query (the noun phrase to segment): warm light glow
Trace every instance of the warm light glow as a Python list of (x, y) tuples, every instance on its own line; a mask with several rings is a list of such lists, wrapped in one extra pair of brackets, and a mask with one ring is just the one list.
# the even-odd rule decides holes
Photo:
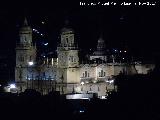
[(126, 53), (128, 51), (123, 51)]
[(84, 82), (81, 82), (81, 85), (84, 85)]
[(100, 98), (105, 99), (106, 99), (106, 96), (103, 96)]
[(33, 61), (29, 61), (31, 62), (28, 62), (29, 66), (32, 66), (34, 64)]

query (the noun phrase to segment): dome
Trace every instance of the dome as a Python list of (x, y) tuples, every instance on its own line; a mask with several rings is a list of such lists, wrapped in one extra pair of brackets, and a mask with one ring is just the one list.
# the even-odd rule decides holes
[(106, 52), (104, 51), (95, 51), (93, 54), (93, 55), (100, 56), (106, 55)]
[(97, 50), (92, 54), (97, 56), (106, 55), (106, 46), (103, 38), (102, 37), (101, 35), (99, 39), (98, 38)]
[(73, 29), (68, 27), (65, 27), (61, 29), (61, 33), (63, 34), (64, 33), (74, 33), (74, 30)]
[(67, 20), (66, 18), (64, 25), (64, 26), (61, 30), (62, 35), (63, 34), (70, 33), (74, 33), (74, 30), (70, 27), (69, 22), (68, 18)]

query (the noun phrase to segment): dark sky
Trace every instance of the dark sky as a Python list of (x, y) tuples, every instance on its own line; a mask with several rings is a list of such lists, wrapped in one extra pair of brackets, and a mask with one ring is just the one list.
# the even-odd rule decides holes
[[(66, 17), (70, 20), (70, 24), (74, 29), (76, 33), (76, 38), (78, 42), (80, 47), (84, 49), (95, 48), (97, 43), (98, 38), (101, 33), (103, 33), (103, 37), (105, 40), (107, 47), (114, 47), (123, 48), (126, 44), (130, 50), (137, 54), (142, 53), (146, 53), (159, 52), (160, 50), (158, 42), (160, 39), (159, 32), (160, 24), (159, 3), (156, 4), (156, 6), (119, 6), (121, 5), (113, 6), (80, 6), (78, 1), (66, 1), (59, 0), (59, 2), (33, 2), (27, 1), (10, 3), (10, 4), (7, 3), (1, 4), (0, 11), (0, 27), (1, 25), (0, 33), (1, 49), (8, 49), (13, 51), (15, 46), (16, 41), (18, 36), (18, 29), (22, 23), (24, 16), (27, 16), (29, 22), (32, 27), (37, 29), (46, 35), (43, 37), (39, 37), (35, 32), (34, 35), (37, 41), (48, 41), (51, 49), (55, 50), (58, 41), (58, 37), (60, 30), (64, 25), (64, 21)], [(45, 24), (40, 23), (44, 20)]]
[[(49, 51), (55, 51), (57, 42), (61, 41), (58, 39), (61, 28), (64, 26), (64, 21), (67, 17), (69, 20), (71, 25), (75, 31), (76, 35), (76, 39), (79, 43), (79, 47), (85, 51), (91, 48), (96, 49), (97, 40), (101, 33), (103, 33), (103, 37), (106, 43), (107, 48), (119, 48), (124, 49), (124, 46), (127, 46), (130, 52), (134, 55), (152, 57), (152, 54), (160, 53), (159, 41), (160, 39), (160, 17), (159, 10), (160, 4), (158, 3), (154, 6), (122, 6), (118, 5), (114, 6), (80, 6), (78, 0), (74, 0), (74, 2), (70, 0), (62, 1), (64, 0), (52, 0), (52, 2), (44, 1), (35, 1), (37, 2), (21, 0), (21, 2), (12, 1), (1, 2), (0, 5), (0, 66), (1, 70), (0, 71), (1, 79), (14, 80), (15, 54), (15, 45), (18, 38), (18, 31), (23, 22), (25, 16), (27, 17), (30, 25), (38, 30), (45, 35), (42, 37), (38, 34), (34, 32), (33, 36), (35, 41), (39, 44), (43, 42), (49, 42), (49, 47)], [(40, 23), (44, 20), (45, 24)]]

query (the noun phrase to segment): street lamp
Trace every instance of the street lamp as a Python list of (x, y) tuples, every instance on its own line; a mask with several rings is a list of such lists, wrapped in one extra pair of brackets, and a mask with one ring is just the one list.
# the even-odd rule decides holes
[[(27, 72), (28, 75), (26, 75), (30, 77), (29, 74), (31, 73), (29, 71), (30, 67), (34, 65), (34, 62), (33, 61), (29, 61), (28, 64), (27, 70), (28, 74)], [(30, 85), (30, 82), (28, 80), (29, 80), (31, 79), (27, 77), (27, 89), (28, 89), (28, 81), (29, 83)], [(32, 86), (33, 88), (33, 81), (31, 81)], [(32, 78), (32, 80), (33, 80), (33, 79)]]

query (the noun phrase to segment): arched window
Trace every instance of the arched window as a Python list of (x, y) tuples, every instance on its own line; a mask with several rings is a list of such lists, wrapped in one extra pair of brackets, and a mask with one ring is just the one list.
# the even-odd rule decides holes
[(101, 70), (101, 77), (103, 77), (103, 70)]
[(73, 62), (73, 56), (71, 56), (71, 62)]
[(87, 72), (89, 71), (84, 71), (83, 76), (84, 77), (90, 77), (89, 73)]
[(85, 74), (83, 72), (83, 77), (85, 77)]
[(87, 77), (87, 71), (85, 71), (85, 77)]

